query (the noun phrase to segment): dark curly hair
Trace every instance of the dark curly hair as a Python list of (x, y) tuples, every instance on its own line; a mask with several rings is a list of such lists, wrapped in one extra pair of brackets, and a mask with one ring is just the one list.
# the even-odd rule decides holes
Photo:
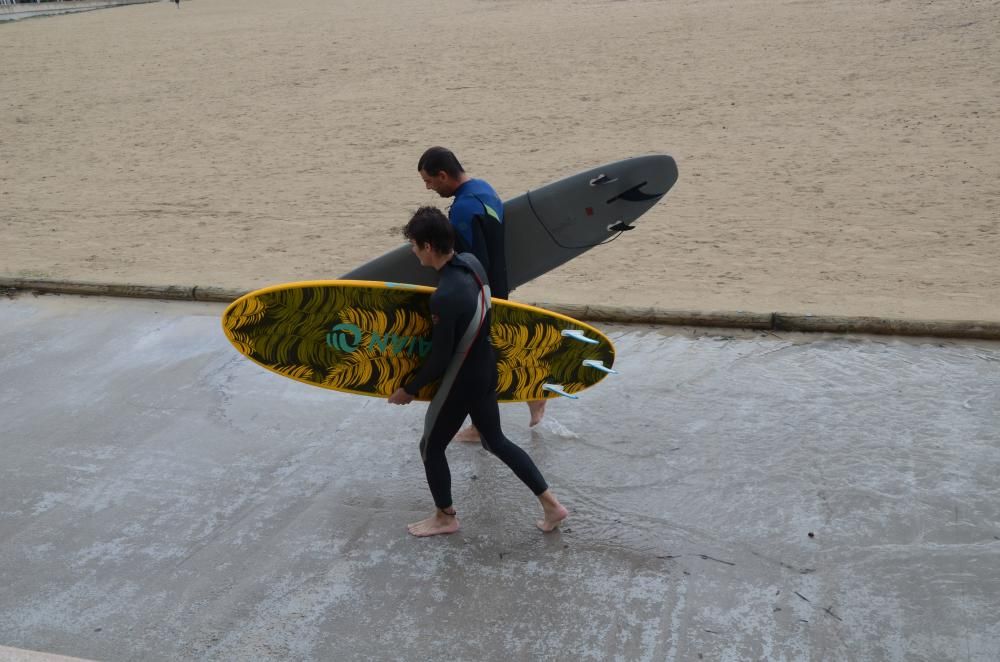
[(417, 209), (403, 230), (404, 237), (415, 242), (419, 245), (430, 244), (434, 251), (443, 255), (450, 253), (454, 247), (455, 237), (453, 228), (449, 220), (436, 206), (425, 206)]

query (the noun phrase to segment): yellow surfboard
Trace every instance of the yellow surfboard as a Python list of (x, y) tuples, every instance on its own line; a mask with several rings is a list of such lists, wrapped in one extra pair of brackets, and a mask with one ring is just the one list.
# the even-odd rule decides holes
[[(429, 353), (431, 327), (429, 301), (434, 287), (367, 281), (335, 280), (290, 283), (269, 287), (246, 294), (229, 305), (222, 317), (223, 330), (237, 350), (266, 369), (295, 380), (323, 388), (387, 398), (411, 376)], [(596, 328), (558, 313), (515, 302), (493, 299), (491, 337), (498, 360), (498, 400), (512, 402), (544, 399), (561, 396), (572, 397), (612, 373), (615, 353), (611, 341)], [(430, 400), (438, 386), (435, 382), (419, 392), (419, 400)]]

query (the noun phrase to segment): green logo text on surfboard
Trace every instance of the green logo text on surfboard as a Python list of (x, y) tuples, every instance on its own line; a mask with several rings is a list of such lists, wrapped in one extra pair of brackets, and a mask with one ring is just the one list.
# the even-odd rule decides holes
[(428, 337), (400, 335), (388, 333), (383, 335), (377, 332), (363, 331), (356, 325), (347, 323), (342, 323), (333, 326), (326, 336), (326, 342), (327, 346), (350, 354), (363, 346), (372, 352), (395, 355), (408, 354), (412, 356), (423, 358), (429, 354), (431, 347), (431, 342)]

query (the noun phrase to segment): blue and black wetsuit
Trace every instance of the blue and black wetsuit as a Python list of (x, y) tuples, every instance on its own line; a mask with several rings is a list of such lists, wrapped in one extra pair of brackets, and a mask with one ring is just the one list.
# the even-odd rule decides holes
[(475, 255), (484, 268), (494, 297), (507, 299), (509, 294), (505, 247), (505, 233), (503, 204), (496, 192), (486, 181), (474, 178), (466, 181), (455, 191), (455, 199), (449, 210), (449, 220), (456, 232), (456, 253), (469, 252)]
[(501, 427), (496, 391), (497, 363), (489, 335), (491, 314), (490, 293), (483, 267), (473, 255), (465, 253), (456, 256), (441, 269), (439, 285), (429, 301), (433, 324), (432, 347), (428, 359), (403, 389), (414, 396), (420, 388), (440, 378), (441, 383), (428, 408), (420, 447), (429, 486), (437, 507), (444, 510), (452, 505), (450, 472), (445, 455), (445, 449), (468, 415), (480, 433), (483, 447), (498, 457), (538, 496), (547, 490), (547, 484), (528, 454), (504, 436)]

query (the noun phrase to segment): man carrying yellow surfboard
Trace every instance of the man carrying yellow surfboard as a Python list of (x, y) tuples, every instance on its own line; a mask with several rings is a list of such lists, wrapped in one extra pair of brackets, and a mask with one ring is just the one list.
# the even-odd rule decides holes
[(496, 395), (497, 364), (490, 338), (490, 289), (483, 266), (469, 253), (455, 254), (455, 232), (449, 220), (435, 207), (423, 207), (416, 212), (403, 230), (422, 266), (436, 269), (440, 275), (438, 287), (430, 300), (432, 323), (431, 351), (426, 361), (409, 381), (390, 396), (390, 404), (409, 405), (423, 386), (440, 378), (441, 384), (428, 407), (420, 449), (427, 479), (437, 510), (427, 518), (407, 526), (414, 536), (429, 536), (456, 532), (460, 525), (452, 500), (450, 472), (444, 452), (467, 415), (478, 429), (483, 447), (501, 459), (537, 497), (543, 509), (543, 518), (535, 523), (544, 532), (553, 531), (569, 514), (548, 487), (539, 470), (525, 451), (506, 438), (501, 428)]
[[(485, 180), (470, 178), (453, 152), (437, 145), (426, 150), (418, 161), (418, 171), (427, 189), (434, 191), (444, 198), (455, 197), (448, 218), (455, 232), (455, 245), (459, 253), (465, 252), (472, 253), (484, 267), (493, 296), (502, 299), (509, 297), (503, 222), (503, 204), (493, 188)], [(544, 416), (546, 400), (528, 401), (530, 416), (529, 426), (536, 426)], [(480, 441), (480, 434), (473, 425), (457, 434), (456, 440), (474, 442)]]

